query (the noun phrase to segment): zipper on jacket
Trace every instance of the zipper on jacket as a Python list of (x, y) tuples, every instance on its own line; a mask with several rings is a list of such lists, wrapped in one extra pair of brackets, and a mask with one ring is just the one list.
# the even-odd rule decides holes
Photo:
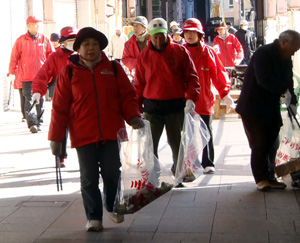
[(98, 100), (97, 90), (95, 76), (94, 77), (94, 73), (95, 72), (91, 71), (92, 73), (94, 85), (95, 94), (96, 98), (97, 114), (98, 122), (98, 126), (101, 140), (103, 140), (103, 137), (101, 127), (100, 118), (100, 114)]
[(36, 42), (37, 37), (34, 41), (33, 39), (34, 47), (35, 61), (35, 71), (36, 75), (38, 71), (37, 58), (37, 50), (36, 45), (37, 47), (37, 40)]

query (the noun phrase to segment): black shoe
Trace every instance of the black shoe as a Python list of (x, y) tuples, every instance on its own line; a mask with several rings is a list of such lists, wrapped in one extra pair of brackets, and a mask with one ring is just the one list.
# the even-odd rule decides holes
[(181, 188), (186, 187), (181, 183), (179, 183), (179, 184), (174, 187), (176, 188)]

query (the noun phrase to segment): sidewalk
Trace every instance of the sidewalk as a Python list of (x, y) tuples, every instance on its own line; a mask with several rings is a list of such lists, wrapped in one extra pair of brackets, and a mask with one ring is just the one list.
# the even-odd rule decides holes
[[(294, 189), (290, 186), (285, 190), (273, 190), (269, 192), (263, 192), (257, 191), (251, 172), (249, 161), (250, 152), (241, 122), (236, 115), (229, 115), (213, 121), (215, 150), (216, 173), (212, 175), (201, 175), (195, 182), (186, 184), (185, 188), (176, 188), (166, 194), (133, 215), (125, 215), (125, 222), (118, 224), (113, 223), (105, 212), (103, 223), (104, 231), (97, 233), (85, 232), (86, 219), (80, 193), (79, 175), (76, 151), (68, 149), (69, 154), (65, 169), (62, 169), (63, 185), (63, 191), (57, 193), (55, 177), (54, 158), (51, 154), (47, 137), (50, 115), (50, 102), (46, 102), (45, 121), (42, 132), (35, 134), (30, 134), (26, 124), (21, 122), (21, 112), (13, 111), (2, 113), (0, 121), (0, 242), (33, 243), (41, 243), (122, 242), (170, 242), (174, 243), (185, 242), (223, 242), (258, 242), (265, 243), (286, 242), (293, 243), (300, 242), (300, 225), (299, 190)], [(160, 144), (159, 160), (168, 169), (171, 165), (171, 153), (164, 134)]]

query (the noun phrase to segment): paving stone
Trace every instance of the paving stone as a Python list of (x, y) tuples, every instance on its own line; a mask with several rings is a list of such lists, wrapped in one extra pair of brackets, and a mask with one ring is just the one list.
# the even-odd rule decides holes
[(210, 243), (221, 243), (219, 242), (226, 243), (242, 243), (240, 242), (247, 243), (269, 243), (268, 234), (267, 232), (258, 232), (254, 234), (248, 234), (244, 232), (240, 234), (225, 234), (227, 233), (221, 234), (212, 234)]

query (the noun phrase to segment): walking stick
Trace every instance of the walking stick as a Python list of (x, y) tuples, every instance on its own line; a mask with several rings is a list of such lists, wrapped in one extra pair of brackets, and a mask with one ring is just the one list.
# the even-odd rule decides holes
[(60, 160), (59, 156), (56, 155), (55, 157), (56, 171), (56, 177), (57, 191), (63, 190), (62, 184), (61, 169), (60, 164)]

